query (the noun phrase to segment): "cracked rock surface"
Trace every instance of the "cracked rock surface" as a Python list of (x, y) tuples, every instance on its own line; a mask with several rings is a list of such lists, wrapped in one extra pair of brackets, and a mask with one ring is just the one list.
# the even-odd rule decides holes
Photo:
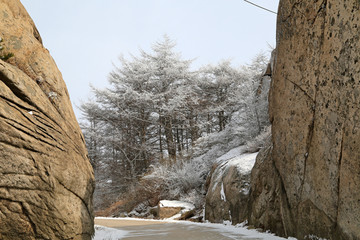
[(272, 147), (266, 149), (267, 154), (259, 157), (252, 173), (251, 200), (249, 222), (256, 226), (271, 230), (283, 236), (294, 236), (300, 239), (312, 239), (311, 236), (337, 240), (341, 239), (348, 240), (360, 239), (360, 91), (360, 1), (315, 0), (311, 1), (280, 0), (277, 27), (277, 45), (275, 66), (270, 94), (270, 116), (272, 124)]
[(93, 232), (93, 220), (92, 197), (94, 186), (93, 171), (89, 162), (85, 145), (82, 134), (73, 112), (66, 87), (60, 72), (48, 51), (42, 44), (41, 38), (33, 22), (19, 0), (0, 0), (0, 36), (3, 40), (4, 49), (15, 55), (6, 62), (0, 60), (0, 239), (22, 240), (45, 239), (90, 239)]

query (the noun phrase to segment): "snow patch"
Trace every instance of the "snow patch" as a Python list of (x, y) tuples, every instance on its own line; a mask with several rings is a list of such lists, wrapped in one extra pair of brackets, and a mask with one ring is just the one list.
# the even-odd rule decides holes
[(93, 240), (102, 240), (107, 239), (111, 240), (120, 239), (124, 238), (128, 233), (127, 231), (120, 230), (112, 228), (109, 228), (101, 226), (95, 225), (95, 234), (93, 238)]
[[(212, 193), (216, 190), (218, 183), (222, 182), (222, 178), (229, 167), (236, 166), (237, 170), (241, 175), (250, 174), (251, 171), (255, 163), (258, 152), (257, 153), (245, 154), (243, 153), (247, 147), (241, 146), (231, 150), (225, 154), (216, 159), (219, 165), (213, 174), (212, 182), (215, 182), (211, 189)], [(226, 201), (226, 199), (222, 184), (221, 189), (221, 199)], [(245, 188), (241, 190), (244, 194), (248, 194), (249, 190)]]
[(161, 200), (159, 204), (160, 207), (164, 207), (181, 208), (185, 209), (190, 210), (194, 209), (195, 207), (193, 204), (181, 201), (171, 200)]
[(57, 97), (57, 93), (55, 92), (49, 92), (48, 95), (49, 98), (56, 98)]
[(179, 212), (181, 213), (176, 214), (173, 216), (169, 218), (165, 218), (164, 220), (174, 220), (180, 218), (183, 213), (183, 211)]
[(241, 189), (240, 192), (241, 193), (245, 195), (248, 195), (249, 193), (250, 188), (248, 183), (246, 183), (246, 187)]
[(220, 194), (221, 196), (221, 200), (226, 202), (227, 200), (226, 201), (226, 196), (224, 192), (224, 186), (223, 182), (222, 182)]
[(237, 147), (232, 149), (223, 155), (217, 158), (216, 161), (219, 162), (226, 161), (239, 156), (244, 153), (245, 149), (246, 151), (246, 146), (242, 145), (244, 146)]
[(241, 174), (245, 174), (251, 171), (255, 163), (258, 152), (254, 153), (246, 154), (244, 154), (245, 149), (246, 151), (246, 146), (241, 146), (231, 150), (225, 154), (215, 160), (219, 163), (223, 163), (219, 166), (224, 169), (230, 166), (237, 166), (237, 168)]
[(229, 160), (228, 165), (231, 166), (236, 166), (239, 173), (244, 174), (249, 173), (252, 169), (255, 163), (258, 152), (256, 153), (248, 154), (244, 154)]

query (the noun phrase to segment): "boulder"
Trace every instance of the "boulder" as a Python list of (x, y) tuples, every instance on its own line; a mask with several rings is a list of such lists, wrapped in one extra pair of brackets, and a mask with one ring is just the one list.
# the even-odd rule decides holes
[(272, 142), (266, 153), (259, 156), (252, 173), (249, 218), (249, 223), (262, 228), (269, 229), (282, 236), (293, 236), (299, 239), (320, 238), (342, 240), (360, 239), (360, 193), (359, 189), (360, 179), (360, 112), (359, 108), (360, 96), (360, 66), (359, 62), (360, 50), (360, 14), (360, 1), (337, 1), (333, 0), (315, 1), (280, 0), (277, 25), (277, 47), (269, 99), (269, 109), (272, 126)]
[(225, 160), (216, 164), (213, 168), (212, 172), (209, 176), (209, 182), (206, 196), (205, 211), (205, 219), (211, 222), (218, 223), (222, 223), (225, 221), (229, 221), (233, 224), (237, 224), (246, 221), (248, 213), (248, 203), (250, 184), (250, 176), (251, 170), (254, 164), (257, 153), (245, 154)]
[(192, 204), (186, 202), (173, 200), (161, 200), (158, 205), (158, 214), (157, 214), (160, 219), (166, 219), (181, 220), (185, 220), (195, 215), (195, 206)]
[(7, 53), (13, 53), (12, 57), (5, 62), (0, 59), (0, 235), (0, 239), (22, 240), (33, 239), (90, 239), (94, 231), (93, 222), (92, 197), (94, 186), (93, 171), (87, 156), (87, 152), (82, 134), (73, 112), (68, 93), (60, 72), (48, 51), (42, 44), (41, 38), (33, 22), (19, 0), (0, 0), (0, 36), (3, 40), (2, 45)]
[(160, 207), (159, 205), (158, 211), (160, 220), (161, 219), (167, 219), (172, 217), (178, 214), (182, 209), (181, 207)]

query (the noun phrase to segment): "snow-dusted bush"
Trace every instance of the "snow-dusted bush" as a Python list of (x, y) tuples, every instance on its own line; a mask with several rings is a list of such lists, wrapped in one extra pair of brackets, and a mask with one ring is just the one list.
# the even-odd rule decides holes
[[(200, 196), (205, 194), (202, 188), (203, 184), (205, 181), (210, 168), (206, 162), (194, 160), (195, 159), (189, 160), (179, 159), (177, 163), (171, 166), (167, 165), (160, 165), (154, 166), (151, 174), (144, 177), (144, 178), (149, 180), (152, 179), (158, 181), (160, 180), (163, 184), (161, 194), (161, 198), (166, 199), (181, 199), (185, 197), (190, 194)], [(191, 203), (194, 203), (198, 200), (194, 199)]]
[(267, 141), (271, 136), (271, 125), (266, 127), (265, 127), (261, 133), (253, 139), (247, 142), (246, 145), (246, 152), (252, 153), (257, 152), (262, 148), (264, 147)]
[(196, 209), (203, 209), (204, 201), (205, 196), (203, 192), (200, 192), (200, 193), (196, 190), (194, 189), (189, 192), (181, 197), (180, 200), (182, 201), (191, 203), (195, 205)]

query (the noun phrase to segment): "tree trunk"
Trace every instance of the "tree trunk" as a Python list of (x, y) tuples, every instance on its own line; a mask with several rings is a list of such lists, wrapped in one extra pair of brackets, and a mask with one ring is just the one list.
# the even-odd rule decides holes
[(224, 130), (225, 126), (225, 122), (224, 111), (219, 111), (218, 115), (219, 125), (219, 132)]
[(210, 134), (211, 132), (211, 119), (210, 114), (207, 114), (207, 134)]
[(170, 116), (165, 116), (164, 119), (165, 136), (166, 138), (167, 148), (169, 156), (169, 159), (171, 163), (175, 163), (176, 159), (176, 146), (174, 140), (172, 129), (172, 120)]
[(179, 128), (179, 127), (178, 125), (176, 129), (176, 133), (177, 145), (178, 151), (181, 155), (182, 149), (182, 145), (180, 133), (181, 132)]
[(142, 122), (141, 123), (141, 137), (140, 135), (141, 143), (141, 155), (143, 159), (143, 165), (141, 171), (145, 170), (149, 165), (146, 152), (146, 120), (145, 111), (143, 108), (141, 111)]
[(196, 117), (194, 116), (192, 111), (191, 110), (189, 122), (190, 124), (190, 130), (192, 145), (194, 145), (194, 143), (198, 138), (198, 127), (196, 126), (197, 120), (196, 122)]

